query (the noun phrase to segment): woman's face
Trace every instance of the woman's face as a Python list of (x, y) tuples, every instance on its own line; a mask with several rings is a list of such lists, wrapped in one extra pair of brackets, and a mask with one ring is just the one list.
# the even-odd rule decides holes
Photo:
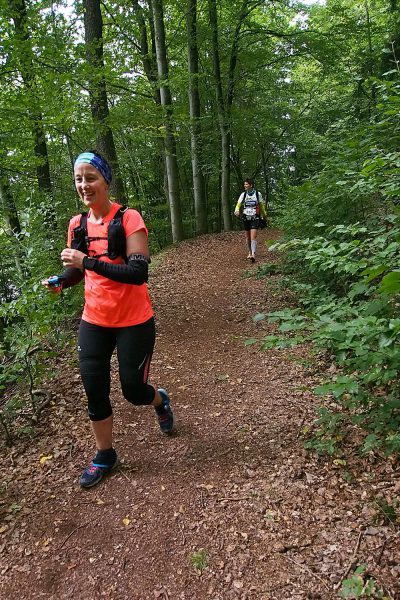
[(104, 206), (109, 200), (109, 185), (99, 171), (93, 166), (87, 163), (80, 163), (75, 166), (74, 173), (74, 180), (77, 191), (81, 199), (88, 208), (96, 208)]
[(244, 184), (244, 188), (246, 191), (252, 188), (252, 186), (249, 182), (245, 181)]

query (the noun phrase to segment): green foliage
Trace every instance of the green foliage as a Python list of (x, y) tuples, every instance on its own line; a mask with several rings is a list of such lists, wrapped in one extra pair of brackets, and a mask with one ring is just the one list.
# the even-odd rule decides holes
[[(29, 424), (17, 422), (17, 416), (24, 415), (33, 421), (40, 410), (40, 402), (35, 390), (39, 383), (50, 376), (48, 370), (49, 360), (55, 357), (56, 350), (65, 344), (68, 330), (67, 322), (75, 315), (82, 301), (81, 290), (72, 290), (57, 296), (48, 293), (41, 284), (41, 280), (57, 272), (60, 267), (55, 263), (53, 249), (54, 242), (48, 234), (37, 229), (35, 237), (30, 234), (36, 229), (30, 217), (33, 211), (27, 209), (22, 222), (22, 227), (13, 249), (18, 252), (24, 269), (18, 272), (13, 271), (13, 284), (9, 297), (4, 295), (0, 311), (0, 319), (4, 326), (1, 333), (0, 344), (1, 361), (0, 368), (0, 390), (9, 392), (0, 405), (0, 423), (8, 443), (11, 443), (20, 426), (25, 432), (29, 430)], [(66, 334), (61, 333), (66, 329)]]
[[(305, 447), (315, 452), (320, 455), (327, 455), (332, 456), (339, 453), (338, 443), (343, 440), (344, 434), (343, 426), (345, 419), (344, 415), (339, 412), (334, 413), (321, 406), (319, 410), (319, 417), (315, 422), (313, 428), (312, 435), (305, 443)], [(308, 428), (307, 427), (303, 433), (308, 433)]]
[(392, 503), (388, 501), (385, 497), (376, 497), (375, 500), (375, 504), (379, 510), (380, 514), (383, 518), (384, 523), (387, 525), (395, 525), (400, 523), (400, 502), (395, 499)]
[(325, 234), (314, 237), (296, 238), (274, 245), (271, 250), (285, 251), (286, 282), (296, 294), (301, 308), (280, 310), (272, 313), (259, 313), (254, 316), (255, 322), (268, 318), (270, 322), (279, 324), (277, 333), (257, 339), (262, 349), (291, 347), (308, 339), (320, 351), (327, 353), (337, 361), (340, 370), (329, 380), (316, 387), (316, 395), (331, 395), (342, 407), (336, 414), (323, 410), (311, 431), (312, 436), (306, 446), (319, 452), (335, 453), (347, 427), (355, 425), (364, 429), (366, 434), (360, 452), (383, 451), (388, 454), (399, 453), (400, 405), (400, 320), (398, 316), (399, 299), (397, 287), (385, 287), (383, 283), (400, 263), (400, 217), (397, 211), (378, 223), (327, 226), (319, 224), (317, 229)]
[(208, 555), (205, 549), (199, 549), (198, 551), (194, 551), (189, 557), (190, 564), (197, 570), (199, 571), (203, 571), (208, 565)]
[(360, 565), (355, 570), (353, 575), (349, 578), (344, 580), (341, 587), (340, 593), (340, 597), (349, 599), (366, 598), (383, 599), (387, 598), (383, 590), (379, 586), (375, 579), (367, 574), (367, 565)]

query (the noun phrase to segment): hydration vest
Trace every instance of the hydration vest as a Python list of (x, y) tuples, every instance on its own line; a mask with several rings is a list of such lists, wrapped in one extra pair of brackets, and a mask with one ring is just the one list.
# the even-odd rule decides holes
[(96, 258), (103, 256), (108, 256), (112, 261), (121, 256), (125, 262), (127, 262), (126, 249), (126, 237), (122, 222), (124, 214), (129, 207), (122, 206), (115, 214), (108, 224), (107, 237), (88, 237), (87, 223), (88, 213), (84, 212), (81, 215), (79, 226), (75, 227), (72, 231), (71, 247), (84, 253), (89, 255), (89, 246), (92, 241), (107, 239), (108, 243), (107, 251), (101, 254), (90, 254), (91, 257)]
[(242, 216), (247, 219), (252, 218), (257, 218), (260, 216), (259, 197), (259, 191), (255, 190), (250, 196), (247, 191), (244, 192), (243, 205), (243, 209)]

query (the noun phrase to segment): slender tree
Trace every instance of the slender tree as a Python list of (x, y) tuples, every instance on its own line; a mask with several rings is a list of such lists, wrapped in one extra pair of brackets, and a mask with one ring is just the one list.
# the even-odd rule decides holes
[(231, 210), (229, 199), (230, 193), (230, 134), (222, 83), (219, 47), (218, 24), (216, 4), (216, 0), (208, 0), (209, 19), (212, 38), (212, 51), (213, 69), (217, 106), (218, 121), (220, 129), (221, 149), (221, 187), (220, 194), (223, 222), (225, 231), (229, 231), (232, 227)]
[(239, 54), (239, 45), (241, 30), (246, 19), (253, 10), (265, 3), (261, 0), (243, 0), (239, 12), (234, 30), (229, 58), (229, 63), (226, 77), (227, 81), (226, 95), (224, 95), (222, 80), (219, 46), (218, 23), (216, 0), (208, 0), (209, 19), (212, 38), (212, 47), (213, 69), (217, 102), (217, 108), (221, 142), (221, 202), (224, 230), (230, 230), (232, 226), (230, 194), (231, 155), (232, 133), (232, 108), (235, 96), (235, 87), (236, 73)]
[(175, 131), (173, 121), (172, 99), (168, 79), (168, 64), (166, 46), (163, 7), (162, 0), (151, 0), (151, 5), (154, 24), (156, 54), (161, 103), (164, 110), (164, 117), (165, 135), (164, 139), (165, 147), (167, 179), (168, 183), (168, 193), (171, 221), (171, 225), (173, 241), (177, 242), (183, 239), (183, 226), (181, 212), (179, 185), (179, 171), (176, 150)]
[(11, 192), (11, 188), (8, 179), (5, 175), (0, 168), (0, 199), (2, 207), (2, 214), (6, 221), (9, 231), (14, 235), (19, 234), (21, 230), (20, 222), (17, 209)]
[(15, 29), (15, 40), (16, 38), (15, 50), (20, 72), (27, 94), (28, 100), (27, 104), (32, 130), (34, 150), (36, 161), (36, 173), (39, 190), (46, 196), (51, 198), (52, 192), (52, 186), (50, 174), (49, 158), (45, 132), (43, 124), (43, 117), (36, 88), (36, 81), (34, 65), (34, 57), (30, 35), (30, 27), (27, 15), (25, 0), (8, 0), (8, 4), (12, 17)]
[[(154, 99), (157, 104), (161, 104), (160, 90), (157, 84), (157, 66), (154, 54), (149, 46), (148, 39), (148, 29), (147, 27), (143, 9), (137, 0), (132, 0), (132, 3), (139, 29), (139, 44), (140, 53), (142, 58), (143, 68), (147, 78), (154, 91)], [(150, 24), (150, 31), (152, 28)]]
[(112, 190), (120, 202), (124, 202), (126, 198), (124, 187), (120, 172), (113, 133), (109, 123), (109, 113), (103, 54), (103, 22), (100, 4), (100, 0), (83, 0), (86, 56), (90, 71), (89, 93), (93, 123), (95, 128), (97, 149), (109, 160), (114, 172), (114, 178), (112, 184)]
[[(7, 232), (10, 238), (17, 238), (21, 231), (21, 227), (18, 213), (11, 190), (11, 187), (8, 179), (5, 173), (0, 168), (0, 202), (2, 209), (2, 213), (7, 225)], [(23, 276), (23, 273), (21, 263), (22, 258), (19, 250), (20, 248), (18, 244), (17, 249), (13, 254), (13, 257), (16, 268), (20, 276)]]
[(186, 15), (188, 48), (189, 94), (190, 120), (191, 126), (191, 154), (193, 185), (197, 233), (202, 234), (207, 232), (207, 211), (206, 204), (205, 185), (201, 162), (201, 122), (199, 84), (199, 61), (197, 39), (197, 0), (188, 0), (187, 12)]

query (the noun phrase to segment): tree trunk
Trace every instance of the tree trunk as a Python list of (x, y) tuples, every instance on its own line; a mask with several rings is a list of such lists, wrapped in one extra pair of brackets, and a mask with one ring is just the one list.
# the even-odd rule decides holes
[(160, 91), (157, 82), (157, 65), (155, 59), (154, 53), (150, 50), (148, 42), (148, 33), (145, 19), (142, 8), (140, 5), (138, 0), (132, 0), (132, 2), (139, 28), (140, 38), (139, 42), (140, 52), (142, 59), (144, 71), (149, 82), (152, 86), (154, 90), (154, 100), (159, 106), (161, 103)]
[[(7, 179), (0, 170), (0, 201), (2, 208), (2, 213), (7, 225), (9, 236), (17, 239), (17, 235), (21, 233), (21, 228), (18, 213), (10, 187)], [(22, 278), (23, 276), (23, 272), (21, 264), (21, 258), (19, 250), (20, 247), (18, 243), (18, 250), (14, 255), (14, 260), (17, 271)]]
[(52, 189), (47, 145), (44, 130), (42, 113), (40, 109), (36, 91), (36, 85), (33, 64), (32, 42), (29, 33), (29, 25), (27, 17), (25, 0), (8, 0), (8, 4), (14, 24), (16, 37), (15, 51), (17, 54), (20, 72), (26, 89), (30, 97), (28, 103), (28, 111), (29, 117), (32, 123), (32, 130), (35, 158), (36, 156), (36, 173), (39, 190), (49, 199), (49, 205), (51, 205)]
[(0, 173), (0, 200), (2, 204), (3, 210), (3, 216), (5, 219), (9, 230), (13, 235), (17, 235), (21, 232), (21, 228), (18, 214), (10, 188), (8, 182), (4, 176)]
[(121, 177), (113, 134), (108, 122), (109, 118), (109, 111), (105, 77), (104, 72), (103, 47), (103, 23), (100, 4), (100, 0), (83, 0), (86, 56), (90, 71), (89, 93), (93, 123), (95, 128), (97, 149), (110, 163), (113, 169), (113, 180), (111, 186), (111, 191), (121, 203), (127, 201), (123, 182)]
[(172, 110), (172, 102), (170, 90), (168, 82), (168, 66), (166, 48), (162, 0), (151, 0), (151, 4), (154, 22), (155, 42), (157, 62), (157, 67), (160, 90), (161, 103), (164, 109), (165, 121), (164, 120), (165, 133), (164, 140), (166, 159), (166, 167), (168, 183), (168, 193), (173, 241), (177, 242), (183, 239), (183, 228), (181, 212), (179, 186), (179, 172), (176, 151)]
[(212, 51), (213, 67), (217, 105), (218, 120), (220, 128), (221, 146), (221, 209), (224, 227), (224, 231), (231, 231), (232, 225), (230, 199), (230, 139), (229, 128), (222, 86), (219, 51), (218, 30), (218, 25), (216, 5), (216, 0), (208, 0), (209, 19), (212, 37)]
[[(160, 107), (161, 101), (160, 90), (158, 84), (158, 80), (156, 56), (153, 21), (151, 11), (149, 15), (149, 25), (151, 41), (151, 48), (149, 45), (149, 39), (148, 30), (143, 9), (137, 0), (132, 0), (133, 5), (139, 30), (139, 45), (144, 71), (148, 81), (152, 88), (154, 101)], [(165, 148), (163, 136), (157, 135), (157, 141), (158, 147), (154, 155), (154, 167), (153, 172), (158, 175), (158, 180), (155, 187), (164, 187), (164, 195), (168, 198), (168, 186), (164, 185), (164, 174), (166, 170), (165, 161)], [(160, 163), (164, 164), (162, 168), (159, 167)]]
[(188, 57), (189, 83), (189, 102), (191, 125), (191, 155), (194, 199), (196, 220), (196, 233), (203, 234), (207, 232), (207, 219), (204, 178), (201, 165), (201, 145), (200, 104), (199, 85), (198, 81), (199, 75), (199, 65), (197, 39), (197, 0), (188, 0), (187, 19)]
[(268, 157), (266, 154), (266, 148), (264, 144), (261, 144), (261, 151), (262, 169), (264, 178), (265, 192), (265, 202), (266, 208), (268, 211), (270, 200), (270, 191), (268, 165)]
[(221, 198), (222, 212), (225, 231), (230, 230), (232, 226), (230, 199), (231, 125), (231, 110), (234, 98), (234, 87), (239, 46), (239, 39), (241, 28), (245, 19), (249, 14), (257, 6), (257, 2), (252, 8), (249, 8), (249, 0), (244, 0), (241, 7), (237, 24), (235, 29), (230, 56), (229, 66), (227, 76), (227, 93), (225, 101), (223, 93), (220, 65), (218, 33), (218, 24), (216, 4), (216, 0), (208, 0), (209, 18), (212, 37), (212, 47), (214, 76), (216, 89), (218, 117), (220, 126), (221, 138)]

